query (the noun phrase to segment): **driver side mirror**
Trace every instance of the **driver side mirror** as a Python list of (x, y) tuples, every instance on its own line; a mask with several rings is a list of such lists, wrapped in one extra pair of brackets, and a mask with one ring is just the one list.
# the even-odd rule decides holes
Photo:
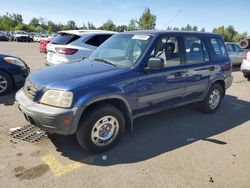
[(164, 66), (164, 60), (161, 58), (152, 57), (150, 58), (149, 58), (147, 63), (147, 67), (145, 67), (146, 70), (150, 70), (163, 68)]

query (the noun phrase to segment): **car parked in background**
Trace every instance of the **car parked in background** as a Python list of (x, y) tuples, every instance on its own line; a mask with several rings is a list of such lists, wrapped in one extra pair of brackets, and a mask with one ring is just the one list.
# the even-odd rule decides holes
[(1, 31), (0, 32), (0, 41), (8, 41), (9, 39), (9, 38), (5, 32)]
[(49, 35), (47, 34), (38, 34), (34, 36), (34, 42), (38, 42), (38, 43), (43, 39), (47, 39)]
[(241, 70), (243, 73), (244, 77), (249, 79), (250, 81), (250, 36), (249, 36), (245, 38), (240, 41), (240, 44), (241, 48), (245, 49), (244, 57), (241, 65)]
[(241, 49), (239, 45), (239, 44), (231, 42), (227, 42), (225, 43), (228, 51), (228, 53), (233, 65), (240, 65), (242, 62), (244, 53), (244, 49)]
[(0, 95), (6, 94), (7, 93), (13, 89), (16, 88), (22, 87), (24, 84), (25, 80), (28, 75), (30, 71), (30, 69), (26, 63), (21, 59), (17, 57), (10, 55), (0, 54)]
[(47, 44), (51, 41), (51, 38), (43, 38), (42, 40), (41, 38), (39, 45), (39, 49), (40, 53), (47, 53), (47, 49), (45, 48), (47, 48)]
[(99, 46), (107, 39), (117, 32), (104, 31), (102, 30), (70, 30), (68, 31), (62, 31), (58, 32), (58, 35), (51, 40), (51, 41), (47, 46), (47, 60), (46, 65), (53, 65), (62, 63), (66, 63), (76, 59), (83, 58), (88, 56)]
[[(133, 130), (133, 119), (170, 108), (197, 102), (204, 113), (214, 113), (219, 109), (227, 88), (231, 86), (233, 79), (231, 75), (232, 66), (222, 36), (214, 33), (180, 32), (156, 31), (137, 31), (120, 33), (112, 36), (99, 47), (87, 58), (82, 61), (44, 68), (30, 75), (27, 79), (24, 87), (16, 95), (17, 104), (29, 122), (48, 132), (65, 135), (76, 134), (77, 139), (81, 146), (90, 152), (97, 153), (109, 150), (118, 140), (126, 129)], [(60, 40), (65, 42), (79, 38), (79, 35), (67, 35)]]
[(21, 30), (16, 30), (14, 33), (14, 41), (21, 42), (32, 42), (33, 40), (31, 36), (30, 37), (29, 33), (26, 32)]
[(51, 39), (57, 36), (57, 34), (55, 33), (51, 34), (47, 37), (50, 39)]

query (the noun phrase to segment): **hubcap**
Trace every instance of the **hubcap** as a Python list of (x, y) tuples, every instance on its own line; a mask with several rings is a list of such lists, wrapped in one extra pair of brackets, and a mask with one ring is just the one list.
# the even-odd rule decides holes
[(7, 80), (2, 76), (0, 76), (0, 93), (4, 92), (7, 88)]
[(97, 121), (93, 127), (91, 133), (91, 139), (93, 143), (97, 146), (106, 146), (113, 142), (113, 140), (117, 137), (119, 130), (119, 123), (117, 119), (113, 116), (104, 116)]
[(220, 96), (221, 98), (220, 93), (216, 88), (210, 95), (209, 101), (209, 105), (211, 109), (215, 109), (218, 105), (220, 101)]

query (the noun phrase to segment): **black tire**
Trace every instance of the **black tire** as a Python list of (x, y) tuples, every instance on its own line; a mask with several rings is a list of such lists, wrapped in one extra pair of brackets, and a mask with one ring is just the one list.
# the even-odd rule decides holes
[[(200, 103), (200, 108), (202, 112), (209, 114), (216, 112), (220, 106), (221, 103), (224, 96), (224, 92), (221, 85), (217, 83), (216, 83), (212, 85), (209, 90), (206, 96), (205, 100)], [(211, 104), (211, 102), (214, 101), (210, 98), (214, 96), (211, 95), (214, 95), (216, 92), (216, 96), (218, 91), (219, 95), (219, 97), (218, 102), (215, 103), (216, 105)]]
[[(93, 107), (85, 113), (83, 117), (80, 121), (78, 128), (76, 132), (76, 136), (79, 143), (84, 149), (92, 153), (100, 153), (106, 151), (115, 145), (122, 135), (125, 129), (125, 122), (124, 117), (120, 110), (113, 106), (108, 104), (100, 104)], [(111, 142), (104, 146), (99, 146), (94, 143), (91, 137), (95, 125), (100, 119), (105, 117), (106, 116), (110, 116), (115, 117), (118, 122), (118, 126), (119, 128), (116, 135)]]
[(244, 77), (248, 79), (250, 79), (250, 74), (248, 73), (243, 73)]
[(11, 77), (6, 73), (2, 71), (0, 71), (0, 82), (3, 82), (4, 80), (6, 81), (6, 85), (2, 83), (3, 84), (2, 86), (6, 86), (6, 87), (4, 90), (1, 86), (0, 90), (0, 95), (3, 95), (7, 93), (11, 90), (13, 89), (13, 83)]

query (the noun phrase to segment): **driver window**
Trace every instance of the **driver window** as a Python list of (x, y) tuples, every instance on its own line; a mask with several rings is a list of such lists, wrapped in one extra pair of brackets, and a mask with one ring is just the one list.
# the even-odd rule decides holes
[(151, 56), (163, 59), (164, 61), (164, 67), (168, 67), (177, 66), (181, 64), (179, 52), (178, 39), (177, 37), (166, 37), (168, 36), (161, 38), (157, 44), (157, 45), (153, 51), (152, 52)]

